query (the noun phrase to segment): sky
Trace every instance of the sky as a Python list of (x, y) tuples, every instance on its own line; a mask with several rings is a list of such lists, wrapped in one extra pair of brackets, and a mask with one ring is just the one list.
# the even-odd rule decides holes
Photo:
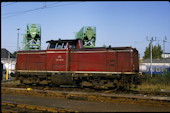
[(46, 41), (50, 40), (67, 39), (75, 39), (75, 32), (77, 32), (84, 26), (96, 26), (96, 47), (101, 47), (105, 44), (107, 46), (111, 45), (113, 47), (128, 47), (130, 46), (137, 49), (139, 53), (141, 58), (144, 56), (144, 52), (147, 46), (149, 45), (151, 38), (156, 39), (152, 44), (155, 45), (160, 44), (163, 51), (163, 41), (166, 35), (167, 39), (165, 43), (165, 52), (170, 54), (170, 2), (166, 1), (127, 1), (97, 1), (89, 2), (91, 1), (83, 2), (61, 2), (51, 2), (1, 2), (1, 48), (5, 48), (12, 53), (17, 50), (18, 27), (20, 28), (19, 33), (19, 46), (22, 50), (23, 33), (24, 35), (26, 32), (26, 24), (41, 24), (41, 49), (44, 50), (46, 49), (47, 45)]

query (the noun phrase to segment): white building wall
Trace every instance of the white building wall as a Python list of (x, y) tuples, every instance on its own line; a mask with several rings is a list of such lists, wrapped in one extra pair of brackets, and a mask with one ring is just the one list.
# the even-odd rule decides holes
[(8, 73), (11, 74), (11, 72), (14, 72), (16, 63), (16, 59), (11, 59), (1, 58), (1, 62), (4, 64), (3, 69), (6, 69), (4, 70), (8, 69)]
[(170, 53), (165, 53), (161, 55), (163, 58), (170, 58)]

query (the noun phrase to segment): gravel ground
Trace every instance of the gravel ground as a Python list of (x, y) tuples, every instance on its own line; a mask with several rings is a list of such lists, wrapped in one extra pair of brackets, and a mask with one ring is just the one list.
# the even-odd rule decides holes
[(17, 95), (10, 95), (2, 94), (1, 96), (1, 100), (4, 101), (16, 102), (24, 104), (37, 105), (51, 107), (62, 108), (70, 110), (75, 110), (81, 112), (170, 112), (170, 108), (166, 107), (156, 106), (154, 106), (138, 105), (117, 103), (113, 103), (95, 102), (90, 101), (76, 100), (72, 100), (57, 98), (53, 98), (35, 97), (31, 96)]

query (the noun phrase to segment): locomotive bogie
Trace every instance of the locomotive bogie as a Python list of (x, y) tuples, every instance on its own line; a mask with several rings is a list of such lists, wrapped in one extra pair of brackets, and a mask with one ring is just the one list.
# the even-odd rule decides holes
[(84, 72), (74, 73), (67, 72), (63, 73), (59, 72), (60, 73), (48, 72), (43, 72), (42, 74), (38, 73), (36, 74), (35, 72), (30, 74), (30, 73), (27, 72), (23, 73), (24, 72), (17, 74), (17, 79), (19, 79), (20, 80), (22, 84), (26, 84), (33, 85), (33, 84), (38, 85), (53, 85), (57, 86), (64, 85), (71, 85), (83, 88), (83, 87), (87, 87), (101, 89), (127, 89), (125, 90), (130, 89), (133, 84), (136, 85), (138, 84), (135, 78), (136, 77), (137, 77), (136, 73), (130, 74), (131, 73), (122, 74), (116, 73), (118, 74), (106, 73), (88, 73)]

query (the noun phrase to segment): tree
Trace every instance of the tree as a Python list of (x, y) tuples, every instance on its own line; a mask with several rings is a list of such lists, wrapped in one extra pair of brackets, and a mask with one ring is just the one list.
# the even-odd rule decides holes
[(15, 59), (17, 55), (17, 51), (14, 51), (13, 54), (12, 54)]
[[(160, 45), (158, 43), (157, 47), (155, 44), (154, 48), (152, 45), (152, 58), (159, 58), (159, 59), (163, 57), (161, 56), (163, 52), (163, 50), (162, 50)], [(143, 58), (145, 59), (150, 58), (150, 46), (151, 48), (150, 43), (148, 48), (147, 46), (144, 53), (144, 57)]]

